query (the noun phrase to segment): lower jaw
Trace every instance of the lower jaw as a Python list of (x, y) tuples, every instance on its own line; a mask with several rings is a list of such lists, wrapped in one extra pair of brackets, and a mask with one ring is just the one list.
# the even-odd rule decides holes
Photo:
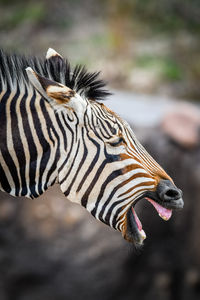
[(128, 213), (127, 211), (127, 216), (125, 232), (124, 231), (123, 236), (127, 241), (132, 243), (136, 245), (134, 246), (140, 246), (142, 245), (144, 240), (146, 239), (146, 235), (143, 229), (139, 230), (136, 223), (133, 215), (131, 209), (129, 209)]
[(126, 232), (123, 236), (125, 240), (126, 240), (131, 243), (132, 243), (136, 246), (141, 246), (143, 245), (143, 241), (146, 239), (146, 235), (144, 231), (145, 230), (138, 231), (140, 230), (136, 230), (134, 233), (134, 234), (127, 231)]

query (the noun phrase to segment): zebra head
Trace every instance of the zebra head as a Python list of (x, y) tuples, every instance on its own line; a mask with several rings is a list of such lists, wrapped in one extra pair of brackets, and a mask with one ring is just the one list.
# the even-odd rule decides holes
[[(31, 69), (27, 67), (27, 73), (30, 81), (43, 98), (49, 102), (55, 113), (60, 119), (60, 125), (64, 130), (67, 140), (67, 148), (63, 147), (60, 141), (60, 155), (58, 165), (58, 181), (62, 191), (68, 199), (85, 207), (95, 218), (120, 231), (125, 239), (136, 244), (141, 244), (146, 237), (140, 221), (136, 213), (135, 206), (139, 200), (145, 199), (151, 203), (162, 219), (167, 220), (171, 217), (172, 209), (183, 208), (182, 192), (174, 185), (173, 181), (162, 168), (150, 155), (139, 142), (127, 122), (122, 119), (103, 104), (77, 91), (81, 85), (80, 81), (74, 81), (73, 88), (68, 87), (64, 79), (59, 82), (52, 80), (51, 76), (42, 76)], [(62, 57), (52, 49), (47, 52), (47, 59), (55, 69), (64, 63)], [(88, 77), (91, 84), (93, 79)]]

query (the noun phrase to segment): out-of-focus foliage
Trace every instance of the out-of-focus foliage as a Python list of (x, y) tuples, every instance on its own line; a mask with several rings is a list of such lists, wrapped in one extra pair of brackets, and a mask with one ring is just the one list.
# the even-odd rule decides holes
[(168, 0), (170, 1), (164, 0), (126, 0), (124, 1), (112, 1), (115, 2), (121, 2), (121, 6), (126, 6), (126, 2), (129, 9), (129, 14), (133, 17), (139, 22), (141, 22), (150, 25), (151, 28), (157, 30), (163, 30), (168, 31), (181, 29), (194, 30), (200, 31), (200, 17), (199, 0)]
[(42, 2), (38, 2), (34, 3), (27, 3), (29, 4), (24, 6), (23, 2), (19, 4), (21, 5), (17, 5), (11, 9), (1, 16), (0, 23), (0, 29), (11, 29), (16, 26), (18, 26), (22, 24), (28, 20), (29, 22), (38, 23), (44, 19), (45, 15), (45, 10), (44, 6)]
[(200, 29), (200, 9), (199, 0), (93, 0), (62, 0), (58, 1), (48, 0), (22, 0), (18, 1), (12, 0), (0, 0), (0, 29), (1, 47), (21, 52), (39, 54), (49, 47), (54, 47), (74, 63), (83, 63), (95, 69), (102, 69), (105, 77), (113, 87), (129, 89), (140, 92), (151, 93), (162, 93), (174, 96), (195, 99), (200, 99), (200, 88), (199, 84), (200, 76), (200, 41), (199, 37)]
[(137, 58), (139, 59), (136, 61), (136, 65), (142, 68), (147, 68), (153, 69), (153, 68), (158, 70), (166, 80), (178, 80), (182, 79), (182, 71), (180, 67), (175, 61), (175, 60), (164, 57), (148, 56), (142, 56)]

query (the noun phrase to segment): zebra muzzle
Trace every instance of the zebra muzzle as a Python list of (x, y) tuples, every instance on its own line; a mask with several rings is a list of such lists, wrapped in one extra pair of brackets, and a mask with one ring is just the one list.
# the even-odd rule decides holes
[(151, 203), (159, 215), (163, 220), (167, 221), (171, 218), (173, 210), (183, 208), (184, 204), (182, 197), (182, 191), (177, 188), (171, 181), (167, 180), (160, 180), (160, 181), (155, 191), (148, 191), (144, 193), (137, 199), (134, 202), (128, 210), (126, 220), (126, 231), (124, 234), (124, 238), (130, 242), (134, 243), (136, 245), (142, 245), (146, 235), (142, 227), (142, 224), (136, 212), (135, 207), (136, 203), (142, 199), (146, 199), (150, 203)]

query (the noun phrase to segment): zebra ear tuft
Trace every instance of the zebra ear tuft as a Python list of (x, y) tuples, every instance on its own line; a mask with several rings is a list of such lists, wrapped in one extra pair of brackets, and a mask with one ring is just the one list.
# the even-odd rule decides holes
[(29, 67), (25, 69), (27, 70), (26, 71), (29, 79), (32, 84), (41, 95), (47, 99), (49, 99), (53, 100), (57, 102), (57, 104), (67, 103), (69, 102), (71, 98), (75, 96), (75, 92), (71, 89), (67, 87), (66, 86), (56, 82), (48, 79), (48, 78), (43, 77), (38, 74)]
[(46, 60), (48, 60), (54, 58), (59, 58), (63, 59), (63, 57), (53, 49), (51, 48), (49, 48), (46, 54)]

